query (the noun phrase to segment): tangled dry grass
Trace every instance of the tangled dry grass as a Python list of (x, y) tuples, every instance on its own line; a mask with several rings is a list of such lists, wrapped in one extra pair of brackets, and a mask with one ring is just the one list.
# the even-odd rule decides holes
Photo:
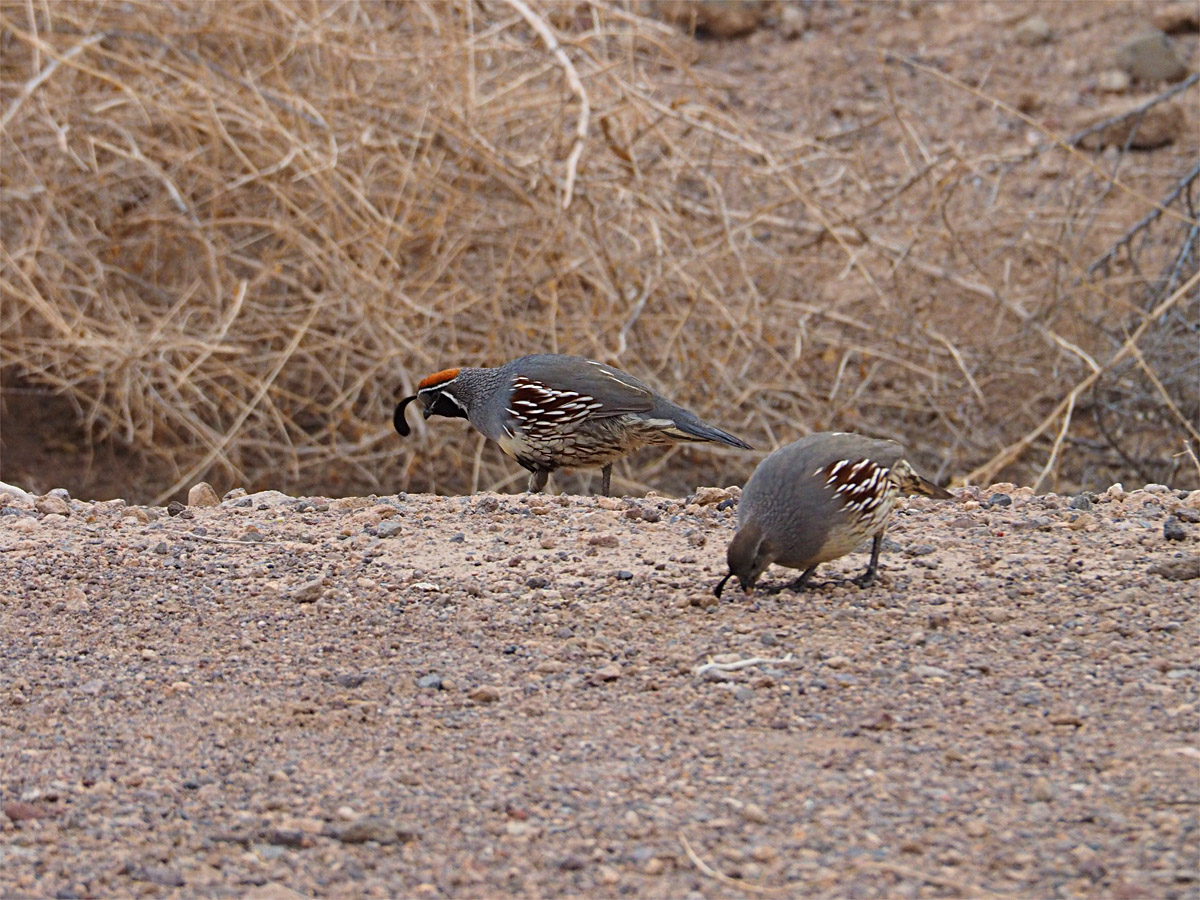
[[(1181, 452), (1197, 435), (1196, 177), (1079, 150), (997, 99), (915, 60), (885, 60), (886, 102), (866, 125), (826, 136), (757, 126), (723, 102), (721, 77), (694, 69), (690, 39), (628, 4), (595, 2), (156, 3), (5, 3), (0, 9), (0, 150), (3, 154), (2, 361), (5, 382), (48, 386), (71, 397), (93, 440), (128, 442), (169, 462), (173, 477), (146, 490), (159, 503), (204, 476), (218, 484), (329, 492), (519, 488), (524, 477), (492, 447), (452, 425), (424, 431), (404, 445), (390, 429), (390, 408), (423, 374), (452, 365), (496, 363), (528, 351), (574, 352), (619, 365), (763, 448), (830, 426), (900, 438), (935, 477), (1034, 481), (1047, 488), (1133, 478), (1195, 485), (1197, 469)], [(621, 489), (734, 482), (749, 473), (753, 457), (679, 450), (616, 476)], [(942, 110), (977, 104), (1009, 128), (992, 153), (969, 154), (936, 126)], [(895, 150), (869, 162), (856, 142), (866, 131)]]

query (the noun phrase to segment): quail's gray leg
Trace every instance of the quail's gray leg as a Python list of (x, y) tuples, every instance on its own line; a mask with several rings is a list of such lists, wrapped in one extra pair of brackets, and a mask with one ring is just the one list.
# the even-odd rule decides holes
[(860, 587), (864, 588), (870, 586), (875, 580), (877, 574), (879, 561), (884, 536), (882, 531), (873, 538), (871, 557), (867, 570), (863, 574), (853, 579), (853, 582)]
[(602, 467), (602, 476), (601, 495), (606, 497), (610, 496), (610, 486), (612, 470), (612, 462)]
[(528, 493), (537, 493), (543, 491), (547, 483), (549, 475), (549, 470), (543, 469), (535, 469), (530, 476), (528, 487)]
[(785, 586), (788, 589), (798, 592), (805, 590), (811, 578), (817, 567), (817, 564), (814, 564), (803, 571), (803, 572), (797, 579)]

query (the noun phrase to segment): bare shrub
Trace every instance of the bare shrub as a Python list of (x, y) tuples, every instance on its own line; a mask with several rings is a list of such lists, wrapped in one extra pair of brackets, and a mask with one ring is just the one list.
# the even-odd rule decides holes
[[(1050, 476), (1054, 485), (1088, 482), (1102, 437), (1076, 437), (1081, 417), (1063, 413), (1006, 456), (1084, 377), (1108, 366), (1116, 335), (1132, 330), (1151, 307), (1128, 300), (1137, 275), (1085, 269), (1130, 227), (1129, 207), (1162, 193), (1164, 177), (1140, 175), (1132, 188), (1059, 140), (972, 159), (932, 128), (931, 107), (975, 100), (969, 90), (890, 63), (889, 105), (862, 132), (798, 136), (754, 126), (723, 104), (720, 80), (691, 66), (689, 40), (619, 4), (509, 3), (58, 3), (0, 8), (2, 173), (0, 373), (71, 396), (94, 441), (125, 441), (169, 462), (175, 477), (145, 492), (160, 502), (199, 480), (320, 492), (519, 488), (524, 475), (460, 423), (442, 422), (402, 443), (390, 428), (390, 408), (422, 375), (448, 366), (495, 364), (529, 351), (578, 352), (628, 369), (709, 419), (766, 448), (819, 428), (850, 428), (902, 439), (935, 475)], [(617, 471), (619, 489), (674, 489), (745, 478), (753, 455), (681, 448)], [(1183, 351), (1178, 348), (1139, 357), (1153, 373)], [(1173, 381), (1159, 379), (1184, 416), (1190, 408)], [(1126, 450), (1121, 454), (1162, 456), (1169, 441)], [(1175, 304), (1185, 341), (1195, 305)], [(1053, 156), (1063, 167), (1049, 180), (1041, 168)], [(866, 165), (887, 144), (886, 166)]]

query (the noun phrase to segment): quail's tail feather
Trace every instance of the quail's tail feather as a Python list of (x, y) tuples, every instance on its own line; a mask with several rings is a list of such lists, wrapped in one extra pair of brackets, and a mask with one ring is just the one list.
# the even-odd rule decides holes
[(901, 492), (907, 494), (918, 494), (936, 499), (954, 499), (954, 495), (940, 486), (926, 479), (914, 471), (906, 461), (902, 460), (899, 464), (895, 465), (892, 470)]
[(692, 421), (685, 421), (675, 420), (671, 431), (678, 439), (688, 441), (700, 441), (724, 444), (741, 449), (750, 450), (754, 449), (751, 445), (729, 433), (698, 420)]

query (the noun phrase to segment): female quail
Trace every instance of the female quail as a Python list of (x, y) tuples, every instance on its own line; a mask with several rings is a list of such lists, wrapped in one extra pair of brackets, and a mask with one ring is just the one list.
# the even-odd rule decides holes
[(874, 582), (886, 523), (900, 493), (918, 493), (941, 499), (952, 498), (951, 493), (919, 476), (905, 459), (903, 447), (894, 441), (867, 438), (856, 434), (823, 432), (812, 434), (772, 452), (757, 468), (744, 488), (738, 507), (738, 530), (727, 551), (729, 572), (714, 589), (718, 598), (728, 578), (736, 576), (743, 590), (749, 593), (771, 562), (803, 572), (789, 587), (802, 590), (819, 564), (851, 553), (866, 537), (874, 538), (868, 570), (853, 581), (864, 588)]
[(404, 417), (406, 404), (420, 399), (425, 419), (432, 415), (466, 418), (484, 436), (497, 442), (502, 450), (531, 472), (529, 492), (542, 491), (551, 472), (560, 467), (602, 467), (602, 494), (609, 496), (612, 462), (646, 445), (681, 441), (721, 443), (744, 449), (753, 449), (739, 438), (707, 424), (688, 411), (668, 401), (638, 379), (606, 365), (580, 357), (552, 354), (524, 356), (497, 368), (453, 368), (436, 373), (419, 382), (417, 394), (403, 399), (395, 409), (393, 421), (397, 433), (406, 437), (411, 431)]

